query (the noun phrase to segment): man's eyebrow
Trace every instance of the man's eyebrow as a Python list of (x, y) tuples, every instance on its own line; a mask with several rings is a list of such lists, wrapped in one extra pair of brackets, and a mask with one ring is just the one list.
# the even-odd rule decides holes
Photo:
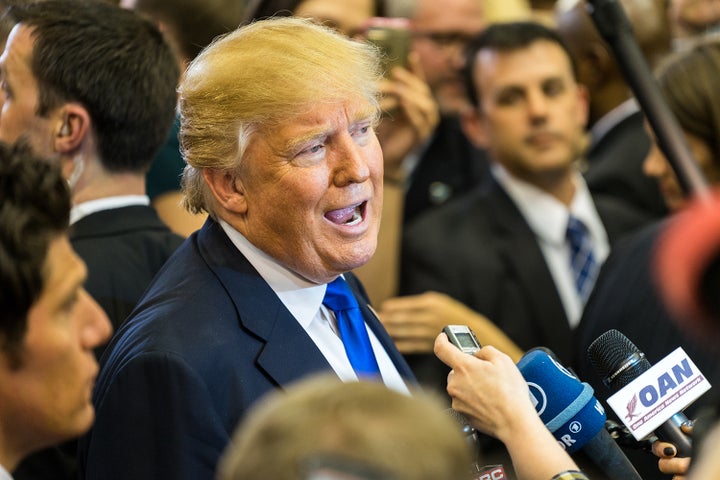
[[(279, 149), (281, 154), (291, 154), (301, 146), (310, 142), (330, 136), (336, 129), (333, 125), (326, 123), (313, 128), (301, 134), (286, 141)], [(375, 108), (370, 107), (361, 109), (352, 116), (349, 127), (361, 122), (368, 121), (375, 124), (378, 116)]]
[(333, 129), (330, 125), (322, 125), (305, 132), (286, 141), (279, 149), (282, 154), (292, 154), (301, 146), (315, 140), (319, 140), (328, 136), (332, 133)]

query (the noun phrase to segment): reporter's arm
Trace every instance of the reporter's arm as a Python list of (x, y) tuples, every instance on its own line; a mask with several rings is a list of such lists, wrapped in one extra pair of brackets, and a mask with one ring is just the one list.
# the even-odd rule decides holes
[(566, 453), (543, 424), (531, 403), (527, 385), (513, 361), (506, 355), (491, 346), (484, 347), (473, 356), (463, 353), (450, 343), (444, 333), (436, 337), (434, 351), (438, 358), (453, 369), (449, 375), (447, 389), (452, 399), (452, 408), (467, 416), (473, 426), (483, 432), (496, 437), (504, 443), (510, 453), (518, 478), (525, 480), (548, 480), (562, 472), (579, 470), (572, 458)]

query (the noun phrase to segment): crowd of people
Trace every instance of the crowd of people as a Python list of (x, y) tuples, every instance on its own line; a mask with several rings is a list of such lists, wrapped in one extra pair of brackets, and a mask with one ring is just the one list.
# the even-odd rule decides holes
[[(609, 394), (586, 357), (587, 346), (607, 329), (619, 329), (655, 361), (682, 345), (712, 384), (720, 383), (719, 348), (683, 331), (681, 315), (665, 306), (654, 267), (656, 246), (691, 196), (604, 38), (594, 28), (588, 1), (400, 0), (2, 0), (0, 36), (0, 480), (98, 479), (439, 479), (474, 478), (484, 465), (503, 464), (509, 479), (530, 480), (605, 478), (581, 457), (571, 457), (542, 422), (516, 363), (528, 350), (542, 345), (591, 385), (603, 404)], [(713, 84), (720, 75), (720, 11), (712, 0), (620, 1), (641, 51), (704, 179), (712, 186), (720, 180), (720, 103)], [(645, 479), (712, 478), (717, 432), (710, 432), (690, 458), (679, 458), (673, 445), (651, 437), (652, 448), (625, 452)], [(406, 30), (408, 57), (387, 71), (384, 52), (367, 37), (372, 28), (389, 25)], [(483, 346), (471, 356), (459, 351), (441, 331), (448, 324), (469, 325)], [(687, 411), (692, 418), (718, 405), (713, 389)]]

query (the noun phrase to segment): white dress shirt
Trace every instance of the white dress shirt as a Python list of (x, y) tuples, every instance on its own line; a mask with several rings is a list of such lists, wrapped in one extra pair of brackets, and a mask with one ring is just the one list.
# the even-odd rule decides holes
[(592, 239), (594, 255), (599, 267), (609, 255), (609, 243), (606, 231), (598, 214), (588, 188), (580, 173), (576, 172), (574, 179), (576, 190), (569, 208), (554, 197), (535, 186), (511, 176), (501, 165), (494, 163), (490, 166), (492, 173), (511, 198), (536, 236), (538, 243), (554, 281), (571, 328), (576, 327), (580, 320), (584, 304), (577, 291), (572, 270), (569, 263), (570, 248), (566, 238), (566, 231), (569, 215), (573, 215), (584, 223)]
[[(271, 257), (253, 245), (241, 234), (222, 219), (219, 223), (232, 242), (259, 273), (277, 295), (281, 301), (307, 333), (342, 381), (357, 381), (357, 377), (349, 361), (335, 324), (334, 314), (322, 304), (326, 289), (326, 284), (318, 285), (303, 278), (281, 265)], [(394, 390), (404, 393), (409, 393), (407, 386), (387, 353), (373, 332), (366, 326), (374, 353), (385, 385)]]
[(0, 466), (0, 480), (13, 480), (13, 478), (7, 470), (1, 465)]

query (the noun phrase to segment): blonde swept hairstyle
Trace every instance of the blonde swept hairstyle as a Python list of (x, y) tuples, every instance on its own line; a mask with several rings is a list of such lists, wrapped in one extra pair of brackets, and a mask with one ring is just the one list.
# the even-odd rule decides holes
[(308, 111), (316, 104), (338, 102), (360, 97), (367, 98), (379, 113), (377, 84), (381, 76), (377, 49), (369, 44), (347, 38), (326, 27), (318, 25), (309, 20), (291, 17), (279, 17), (251, 23), (215, 40), (190, 64), (179, 88), (181, 124), (179, 136), (182, 153), (187, 165), (183, 174), (184, 206), (191, 213), (206, 211), (214, 217), (214, 199), (202, 176), (202, 170), (208, 168), (230, 171), (236, 174), (248, 144), (255, 134)]
[(342, 382), (333, 375), (321, 375), (302, 380), (284, 391), (274, 391), (256, 404), (236, 431), (219, 464), (217, 480), (257, 479), (294, 480), (310, 478), (309, 471), (317, 460), (332, 459), (340, 465), (361, 466), (374, 474), (372, 478), (412, 480), (461, 480), (470, 478), (471, 453), (458, 422), (446, 413), (439, 398), (418, 390), (411, 397), (389, 389), (380, 382)]

